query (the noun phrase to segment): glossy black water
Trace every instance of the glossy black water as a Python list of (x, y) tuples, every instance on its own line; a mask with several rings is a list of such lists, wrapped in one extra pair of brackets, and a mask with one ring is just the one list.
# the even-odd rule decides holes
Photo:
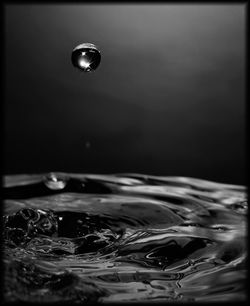
[(241, 301), (246, 299), (245, 281), (246, 277), (246, 224), (247, 204), (245, 187), (218, 183), (193, 178), (149, 176), (134, 174), (104, 175), (49, 173), (51, 174), (6, 176), (4, 180), (4, 262), (5, 266), (4, 293), (6, 301), (57, 302), (109, 302), (198, 301)]

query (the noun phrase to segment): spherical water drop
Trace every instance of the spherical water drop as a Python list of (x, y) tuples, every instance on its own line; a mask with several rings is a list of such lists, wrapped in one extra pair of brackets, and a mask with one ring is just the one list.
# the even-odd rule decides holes
[(79, 45), (73, 49), (71, 58), (73, 66), (74, 66), (80, 69), (81, 71), (86, 72), (91, 72), (95, 70), (99, 65), (101, 60), (101, 56), (100, 52), (94, 44), (88, 43), (84, 43)]
[(59, 190), (63, 189), (66, 185), (67, 184), (67, 180), (66, 177), (63, 176), (58, 174), (52, 173), (51, 173), (44, 177), (44, 182), (46, 186), (50, 189), (55, 190)]

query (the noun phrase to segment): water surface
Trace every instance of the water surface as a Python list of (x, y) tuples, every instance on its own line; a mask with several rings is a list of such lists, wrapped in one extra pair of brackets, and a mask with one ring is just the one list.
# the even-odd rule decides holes
[(4, 264), (5, 268), (4, 281), (4, 295), (6, 301), (53, 302), (99, 302), (103, 303), (122, 302), (182, 302), (245, 301), (246, 259), (247, 254), (246, 239), (246, 223), (247, 209), (246, 188), (242, 186), (217, 183), (194, 178), (153, 176), (136, 174), (99, 175), (89, 174), (51, 173), (34, 175), (14, 175), (4, 177)]

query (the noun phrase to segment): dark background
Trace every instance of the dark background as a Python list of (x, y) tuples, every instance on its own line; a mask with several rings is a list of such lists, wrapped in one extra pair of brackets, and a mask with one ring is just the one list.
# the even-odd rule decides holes
[[(245, 60), (245, 24), (246, 4), (188, 4), (130, 5), (126, 4), (66, 5), (5, 5), (5, 89), (4, 114), (4, 174), (56, 171), (87, 173), (115, 173), (128, 172), (161, 175), (187, 176), (237, 184), (245, 184)], [(83, 42), (95, 43), (101, 51), (103, 61), (94, 73), (82, 73), (71, 65), (71, 49)]]

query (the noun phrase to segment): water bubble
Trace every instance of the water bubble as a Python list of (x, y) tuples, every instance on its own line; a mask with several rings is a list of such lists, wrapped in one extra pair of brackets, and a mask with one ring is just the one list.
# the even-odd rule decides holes
[(67, 183), (66, 177), (63, 176), (58, 174), (52, 173), (51, 173), (44, 177), (44, 182), (46, 186), (50, 189), (55, 190), (59, 190), (64, 189)]
[(73, 49), (71, 58), (73, 66), (74, 66), (80, 69), (81, 71), (86, 72), (91, 72), (95, 70), (99, 65), (101, 60), (101, 56), (100, 52), (94, 44), (88, 43), (84, 43), (79, 45)]

